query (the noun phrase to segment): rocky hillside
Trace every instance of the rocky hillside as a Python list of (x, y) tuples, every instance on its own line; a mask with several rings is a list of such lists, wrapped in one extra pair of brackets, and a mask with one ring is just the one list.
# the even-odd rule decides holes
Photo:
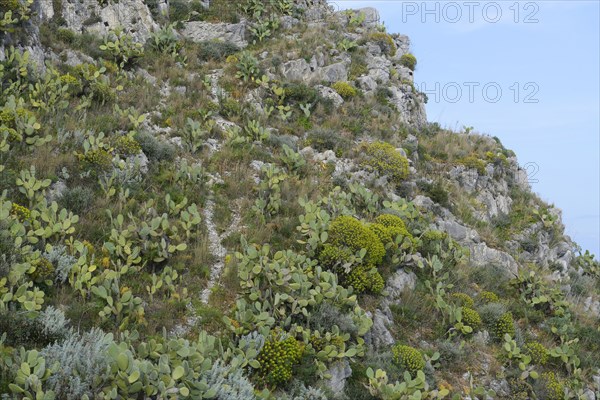
[(406, 36), (387, 32), (374, 8), (337, 12), (321, 0), (0, 0), (0, 394), (7, 399), (293, 399), (600, 399), (600, 263), (565, 236), (560, 211), (536, 197), (514, 155), (499, 139), (468, 132), (453, 132), (426, 121), (425, 98), (412, 84), (417, 62)]

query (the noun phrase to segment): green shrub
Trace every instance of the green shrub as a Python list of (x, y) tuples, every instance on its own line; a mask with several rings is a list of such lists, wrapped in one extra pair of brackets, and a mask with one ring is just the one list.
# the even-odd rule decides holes
[(75, 40), (76, 36), (75, 37), (75, 32), (69, 29), (65, 28), (58, 28), (56, 32), (57, 39), (67, 44), (73, 44)]
[(422, 370), (425, 366), (425, 361), (420, 351), (412, 347), (405, 345), (397, 344), (392, 348), (393, 358), (395, 363), (401, 367), (408, 371), (414, 376), (416, 372)]
[(198, 59), (201, 61), (209, 61), (207, 60), (221, 61), (225, 60), (229, 56), (234, 54), (240, 50), (238, 46), (230, 42), (224, 41), (205, 41), (200, 43), (200, 47), (198, 53)]
[(554, 372), (546, 372), (541, 374), (540, 378), (537, 392), (538, 398), (548, 400), (562, 400), (566, 397), (564, 393), (565, 389), (564, 384), (556, 376)]
[(295, 338), (291, 337), (284, 338), (278, 333), (274, 333), (265, 343), (257, 358), (260, 364), (260, 368), (256, 371), (259, 381), (264, 384), (273, 386), (277, 386), (288, 382), (292, 377), (292, 367), (299, 362), (302, 356), (303, 351), (303, 347)]
[(126, 135), (118, 137), (115, 141), (114, 146), (115, 151), (120, 155), (127, 157), (127, 156), (139, 154), (142, 149), (140, 144), (133, 138), (129, 136)]
[(485, 174), (486, 161), (479, 159), (477, 156), (473, 155), (469, 155), (471, 156), (464, 157), (456, 161), (460, 164), (461, 164), (470, 169), (476, 169), (478, 173), (478, 174), (482, 175)]
[(89, 210), (95, 199), (94, 193), (89, 187), (76, 186), (78, 187), (68, 188), (63, 191), (57, 202), (62, 207), (78, 215), (82, 214)]
[(473, 308), (474, 306), (474, 300), (468, 294), (460, 292), (456, 292), (451, 294), (452, 300), (457, 304), (464, 307), (469, 308)]
[(462, 310), (462, 321), (467, 325), (473, 328), (474, 331), (480, 328), (482, 324), (482, 320), (479, 314), (475, 309), (463, 307)]
[(341, 156), (343, 152), (349, 149), (351, 145), (351, 141), (347, 138), (334, 131), (320, 128), (308, 133), (304, 143), (305, 146), (309, 146), (320, 152), (331, 150), (335, 152), (336, 156)]
[(310, 103), (313, 104), (318, 100), (319, 96), (317, 90), (303, 83), (287, 83), (283, 86), (285, 94), (285, 98), (287, 102), (291, 101), (302, 104)]
[(533, 341), (526, 343), (525, 347), (524, 352), (531, 357), (533, 363), (537, 365), (545, 365), (548, 360), (548, 351), (546, 347), (538, 341)]
[(362, 162), (363, 166), (370, 166), (383, 175), (387, 175), (394, 183), (399, 184), (408, 177), (409, 171), (409, 165), (408, 160), (397, 151), (391, 144), (383, 142), (375, 142), (363, 145), (361, 148), (367, 159)]
[(81, 163), (85, 169), (93, 169), (99, 171), (105, 171), (109, 169), (112, 165), (112, 156), (106, 149), (102, 149), (89, 150), (86, 154), (78, 154), (78, 158)]
[(189, 19), (191, 10), (189, 4), (189, 0), (171, 0), (169, 4), (169, 17), (171, 22), (176, 22), (185, 21)]
[(342, 247), (347, 247), (353, 254), (363, 249), (367, 250), (364, 260), (366, 264), (377, 265), (381, 263), (385, 254), (385, 250), (383, 245), (376, 235), (364, 224), (355, 218), (350, 216), (340, 216), (331, 223), (329, 229), (329, 241), (333, 246)]
[(511, 312), (506, 312), (496, 321), (493, 328), (493, 332), (496, 337), (501, 340), (505, 334), (509, 334), (513, 338), (515, 334), (515, 328), (514, 323), (513, 316)]
[(375, 219), (376, 223), (381, 225), (387, 228), (389, 234), (393, 240), (399, 235), (404, 237), (408, 236), (412, 238), (412, 235), (408, 231), (403, 220), (396, 215), (390, 214), (382, 214)]
[(135, 135), (135, 137), (145, 155), (151, 160), (159, 162), (162, 161), (170, 161), (174, 159), (176, 151), (175, 145), (159, 139), (147, 132), (140, 132)]
[(243, 51), (237, 59), (236, 67), (237, 69), (236, 77), (246, 82), (253, 82), (257, 79), (261, 77), (262, 73), (260, 67), (258, 59), (254, 57), (252, 53), (248, 51)]
[(34, 282), (41, 283), (47, 280), (52, 280), (54, 273), (55, 268), (51, 262), (47, 259), (42, 257), (38, 260), (34, 271), (30, 273), (31, 277)]
[(363, 293), (368, 289), (369, 285), (369, 278), (367, 268), (365, 265), (358, 265), (351, 270), (348, 274), (342, 272), (337, 275), (341, 275), (341, 281), (342, 285), (348, 287), (352, 287), (356, 293)]
[[(369, 35), (369, 40), (377, 43), (377, 44), (381, 49), (383, 53), (392, 57), (396, 56), (397, 48), (392, 37), (388, 34), (384, 32), (375, 32)], [(416, 65), (416, 59), (415, 62)]]
[(357, 90), (347, 82), (343, 82), (341, 81), (333, 84), (332, 87), (342, 98), (346, 100), (356, 96), (357, 94)]
[(20, 4), (19, 0), (0, 0), (0, 12), (4, 13), (6, 11), (10, 11), (15, 12), (19, 10)]
[(375, 267), (372, 267), (362, 264), (353, 268), (348, 274), (340, 273), (342, 285), (349, 287), (351, 285), (356, 293), (361, 293), (369, 291), (375, 294), (380, 294), (384, 287), (385, 283), (382, 277)]
[(23, 222), (27, 220), (31, 217), (31, 211), (26, 207), (20, 205), (16, 203), (12, 203), (11, 210), (11, 214), (15, 215), (19, 220), (19, 221)]
[(349, 79), (354, 80), (359, 77), (368, 74), (368, 65), (365, 58), (364, 54), (360, 54), (357, 52), (352, 53), (351, 63), (349, 69)]
[(437, 203), (447, 208), (450, 206), (449, 197), (448, 191), (444, 187), (440, 180), (433, 183), (429, 183), (422, 181), (418, 181), (417, 185), (424, 193), (426, 195), (432, 200)]
[(385, 284), (385, 282), (383, 278), (379, 272), (375, 270), (376, 271), (371, 271), (371, 273), (369, 277), (369, 285), (368, 287), (371, 292), (375, 294), (379, 294), (383, 291)]
[(480, 291), (478, 298), (480, 302), (484, 304), (493, 303), (499, 303), (500, 301), (499, 297), (494, 292), (488, 291), (482, 291), (481, 293)]
[(410, 53), (408, 53), (401, 56), (400, 61), (401, 65), (402, 65), (408, 68), (413, 71), (414, 71), (417, 64), (417, 60), (415, 56)]
[(385, 245), (393, 241), (392, 235), (390, 233), (389, 229), (385, 226), (379, 223), (373, 223), (368, 225), (368, 228), (378, 237), (381, 242)]

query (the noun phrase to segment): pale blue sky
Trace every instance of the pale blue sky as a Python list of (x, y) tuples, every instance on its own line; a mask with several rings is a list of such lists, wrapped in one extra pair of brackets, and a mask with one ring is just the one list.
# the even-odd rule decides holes
[[(499, 137), (505, 146), (515, 151), (522, 166), (531, 162), (529, 169), (537, 182), (531, 186), (544, 200), (561, 208), (568, 234), (585, 249), (600, 255), (600, 54), (599, 1), (438, 1), (355, 1), (330, 1), (337, 9), (376, 7), (389, 31), (409, 35), (413, 51), (418, 60), (414, 79), (417, 86), (430, 92), (427, 106), (428, 120), (456, 129), (471, 125), (479, 132)], [(439, 100), (435, 101), (436, 83), (439, 83)], [(472, 102), (469, 98), (469, 85), (473, 90)], [(456, 87), (462, 89), (460, 98)], [(497, 87), (503, 92), (497, 96)]]

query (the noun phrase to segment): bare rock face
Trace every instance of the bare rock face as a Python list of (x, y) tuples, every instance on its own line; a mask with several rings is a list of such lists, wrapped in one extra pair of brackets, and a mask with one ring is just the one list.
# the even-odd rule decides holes
[(57, 14), (61, 15), (65, 20), (67, 28), (77, 32), (92, 32), (103, 36), (113, 29), (121, 28), (139, 42), (145, 42), (153, 31), (159, 28), (158, 24), (154, 21), (148, 8), (143, 0), (120, 0), (116, 2), (109, 2), (105, 5), (100, 5), (98, 0), (62, 0), (62, 9), (55, 9), (53, 1), (42, 0), (41, 15), (43, 19), (48, 20)]
[(241, 48), (247, 47), (246, 34), (247, 24), (244, 20), (237, 24), (221, 23), (212, 23), (201, 21), (193, 21), (185, 23), (185, 27), (180, 33), (186, 38), (196, 42), (216, 40), (231, 42)]

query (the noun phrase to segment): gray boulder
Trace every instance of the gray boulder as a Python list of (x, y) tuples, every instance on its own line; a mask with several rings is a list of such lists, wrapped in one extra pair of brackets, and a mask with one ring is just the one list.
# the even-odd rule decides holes
[(323, 98), (332, 100), (334, 107), (338, 107), (344, 103), (343, 99), (336, 91), (331, 88), (326, 86), (318, 85), (319, 86), (315, 86), (315, 88)]
[(315, 75), (313, 79), (330, 83), (334, 83), (340, 81), (346, 81), (348, 78), (348, 64), (345, 62), (337, 62), (339, 63), (332, 64), (319, 69), (315, 71)]
[(491, 265), (497, 265), (502, 267), (514, 274), (517, 274), (518, 270), (518, 265), (511, 255), (505, 252), (496, 249), (490, 248), (484, 243), (477, 243), (469, 245), (468, 247), (470, 251), (470, 260), (472, 265), (476, 267), (487, 267)]
[[(45, 1), (40, 1), (42, 5), (40, 13), (43, 20), (50, 20), (55, 14), (60, 13), (66, 22), (66, 27), (76, 32), (90, 32), (105, 36), (111, 29), (123, 28), (125, 32), (130, 33), (137, 42), (145, 42), (150, 36), (153, 31), (159, 28), (158, 24), (154, 21), (150, 12), (143, 0), (121, 0), (117, 2), (109, 2), (105, 5), (100, 5), (97, 0), (64, 0), (60, 2)], [(53, 7), (62, 3), (62, 7), (59, 11)]]
[(330, 366), (327, 372), (331, 377), (326, 383), (327, 387), (338, 397), (343, 393), (346, 384), (346, 380), (352, 375), (352, 370), (349, 363), (347, 359), (345, 359), (336, 362)]
[(475, 242), (476, 243), (480, 242), (480, 237), (476, 230), (472, 229), (460, 224), (454, 220), (442, 220), (438, 222), (438, 226), (439, 230), (446, 232), (455, 240), (461, 243)]
[(197, 42), (216, 40), (230, 42), (241, 48), (247, 47), (246, 34), (247, 25), (246, 21), (242, 21), (236, 24), (222, 23), (211, 23), (203, 21), (193, 21), (185, 23), (184, 29), (180, 32), (182, 36), (192, 41)]
[(400, 297), (401, 294), (406, 290), (414, 290), (416, 284), (417, 278), (415, 274), (411, 271), (407, 272), (403, 269), (399, 269), (388, 279), (385, 290), (388, 294), (390, 300), (394, 300)]
[(283, 63), (280, 67), (280, 71), (284, 78), (288, 81), (304, 81), (309, 78), (313, 71), (309, 63), (304, 59), (296, 59), (298, 60), (293, 60)]

